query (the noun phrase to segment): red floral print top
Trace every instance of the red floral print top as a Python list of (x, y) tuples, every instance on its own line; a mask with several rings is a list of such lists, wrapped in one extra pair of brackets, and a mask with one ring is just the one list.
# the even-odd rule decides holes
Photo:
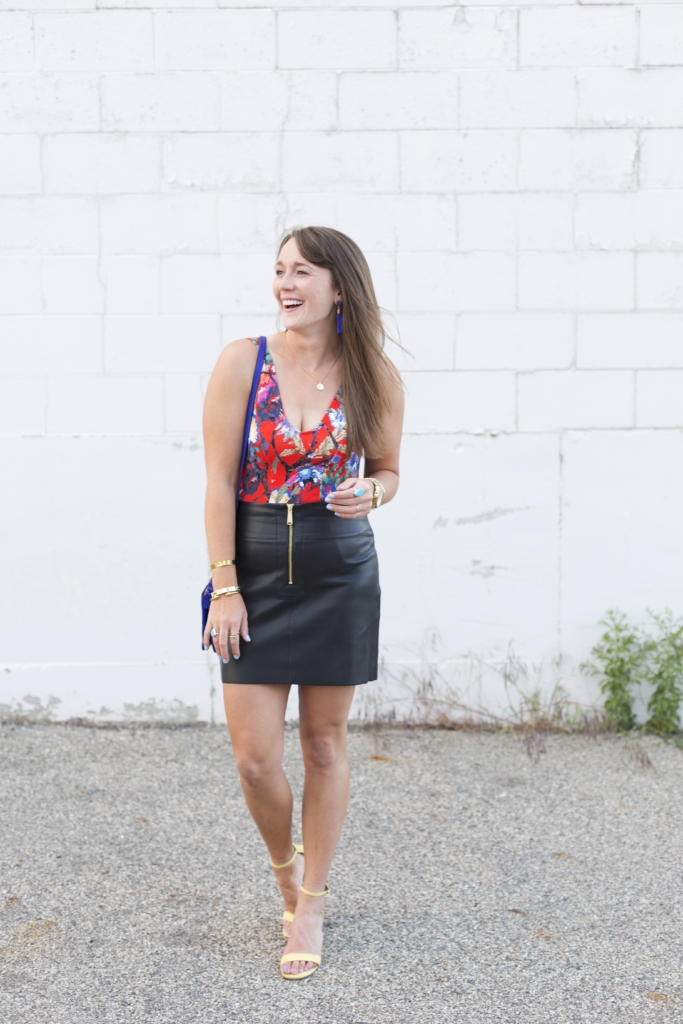
[(343, 388), (339, 388), (321, 422), (311, 431), (297, 431), (286, 419), (275, 369), (270, 353), (267, 349), (254, 405), (244, 470), (238, 500), (250, 502), (289, 503), (295, 504), (324, 501), (344, 480), (358, 474), (360, 459), (357, 453), (349, 451), (343, 402)]

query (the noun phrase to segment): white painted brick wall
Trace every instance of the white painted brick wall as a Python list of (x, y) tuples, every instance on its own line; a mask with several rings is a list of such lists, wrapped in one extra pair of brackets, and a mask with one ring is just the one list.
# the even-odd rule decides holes
[[(534, 0), (518, 5), (485, 0), (438, 8), (430, 0), (261, 4), (258, 0), (0, 0), (0, 467), (14, 499), (0, 504), (0, 529), (14, 541), (1, 552), (3, 638), (0, 708), (27, 709), (26, 694), (60, 697), (59, 713), (117, 717), (123, 704), (176, 697), (205, 716), (218, 713), (216, 668), (198, 649), (197, 595), (207, 573), (202, 528), (201, 409), (208, 376), (222, 345), (238, 336), (273, 330), (272, 260), (281, 231), (294, 223), (324, 223), (348, 232), (366, 251), (381, 302), (406, 349), (390, 346), (407, 384), (404, 485), (398, 500), (373, 520), (383, 567), (383, 652), (390, 661), (420, 661), (403, 647), (405, 635), (438, 629), (443, 658), (503, 655), (512, 641), (525, 661), (564, 657), (565, 683), (576, 695), (595, 695), (578, 674), (605, 608), (681, 607), (678, 573), (683, 489), (671, 467), (679, 464), (683, 434), (683, 9), (680, 3)], [(48, 570), (56, 608), (40, 650), (31, 641), (23, 587)], [(414, 538), (417, 607), (401, 593), (405, 536)], [(106, 595), (91, 599), (90, 581), (105, 570), (112, 581)], [(150, 608), (147, 587), (151, 578), (164, 579), (163, 597)], [(35, 562), (35, 551), (51, 552), (50, 570)]]

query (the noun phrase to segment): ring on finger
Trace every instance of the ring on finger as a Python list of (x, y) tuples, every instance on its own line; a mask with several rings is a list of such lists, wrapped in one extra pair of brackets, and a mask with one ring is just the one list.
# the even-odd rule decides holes
[(213, 628), (212, 627), (210, 635), (211, 637), (215, 637), (219, 635), (218, 634), (217, 631)]
[(231, 638), (239, 637), (240, 635), (239, 631), (234, 633), (230, 631), (229, 636)]

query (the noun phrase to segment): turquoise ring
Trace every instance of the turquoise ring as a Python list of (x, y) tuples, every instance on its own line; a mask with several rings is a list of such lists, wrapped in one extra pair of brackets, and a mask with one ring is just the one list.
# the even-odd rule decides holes
[(358, 497), (363, 496), (365, 492), (364, 493), (364, 488), (360, 487), (353, 491), (353, 496)]

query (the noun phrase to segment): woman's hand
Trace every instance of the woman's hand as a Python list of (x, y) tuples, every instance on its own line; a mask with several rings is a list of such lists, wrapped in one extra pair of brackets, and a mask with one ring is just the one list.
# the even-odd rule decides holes
[(249, 643), (247, 610), (240, 593), (223, 596), (211, 602), (203, 641), (205, 648), (209, 649), (211, 641), (211, 632), (214, 628), (217, 635), (213, 637), (213, 643), (217, 654), (227, 663), (230, 651), (236, 661), (240, 656), (240, 637)]
[(335, 492), (328, 494), (326, 500), (327, 508), (342, 518), (360, 518), (368, 515), (372, 508), (372, 504), (374, 489), (372, 481), (368, 479), (350, 478), (339, 485)]

